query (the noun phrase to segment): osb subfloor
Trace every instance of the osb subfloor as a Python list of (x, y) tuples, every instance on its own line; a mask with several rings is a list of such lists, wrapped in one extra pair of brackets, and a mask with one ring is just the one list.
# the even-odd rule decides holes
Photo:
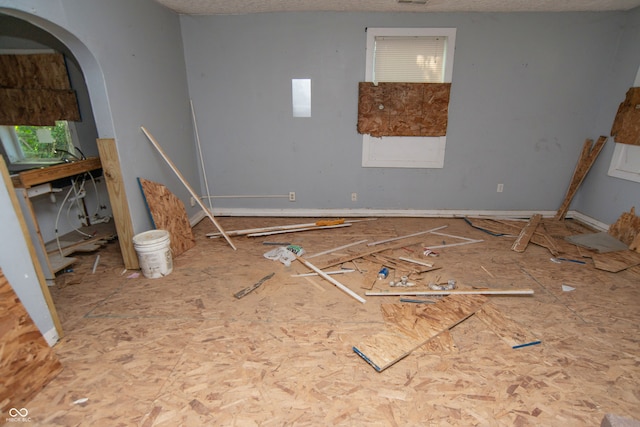
[[(209, 239), (204, 234), (217, 231), (207, 218), (194, 227), (198, 245), (175, 259), (174, 272), (162, 279), (133, 278), (124, 270), (116, 242), (103, 249), (95, 274), (91, 272), (97, 254), (81, 254), (72, 278), (51, 290), (66, 335), (54, 348), (64, 367), (64, 371), (28, 404), (32, 425), (159, 426), (330, 426), (597, 426), (607, 412), (640, 419), (640, 350), (637, 337), (640, 323), (640, 269), (636, 267), (614, 274), (594, 269), (592, 263), (552, 262), (547, 250), (531, 245), (521, 254), (510, 250), (515, 237), (494, 237), (470, 226), (459, 218), (380, 218), (343, 228), (252, 238), (235, 236), (236, 252), (222, 239)], [(425, 288), (429, 281), (455, 280), (459, 288), (484, 287), (507, 289), (532, 288), (534, 296), (489, 297), (500, 310), (540, 338), (542, 344), (513, 350), (473, 316), (451, 329), (456, 349), (439, 352), (426, 345), (379, 374), (351, 349), (354, 344), (384, 327), (379, 304), (399, 302), (397, 297), (367, 297), (364, 305), (320, 277), (293, 278), (290, 274), (310, 272), (298, 261), (287, 267), (262, 255), (275, 247), (262, 242), (288, 242), (301, 245), (309, 255), (365, 239), (372, 242), (427, 230), (447, 224), (438, 232), (484, 241), (441, 249), (438, 257), (424, 258), (422, 247), (464, 242), (454, 237), (427, 234), (417, 237), (418, 244), (392, 251), (393, 255), (430, 261), (442, 269), (424, 274), (417, 286)], [(357, 272), (332, 276), (362, 296), (381, 265), (357, 260)], [(217, 218), (225, 230), (303, 223), (316, 220), (293, 218)], [(232, 295), (274, 271), (276, 276), (240, 300)], [(567, 220), (573, 232), (587, 231)], [(307, 260), (321, 266), (323, 256)], [(373, 289), (390, 290), (387, 282)], [(576, 288), (570, 292), (563, 291), (562, 284)], [(343, 255), (354, 249), (338, 250)]]

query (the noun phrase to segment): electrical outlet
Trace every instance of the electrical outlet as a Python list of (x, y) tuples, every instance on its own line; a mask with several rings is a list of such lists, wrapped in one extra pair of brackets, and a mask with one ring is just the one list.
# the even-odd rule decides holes
[(497, 185), (497, 192), (501, 193), (502, 191), (503, 193), (504, 185), (501, 183)]
[(352, 192), (354, 193), (351, 193), (351, 201), (355, 202), (356, 201), (358, 200), (358, 194), (356, 192)]
[(289, 201), (294, 202), (296, 200), (296, 196), (295, 192), (289, 192)]
[(191, 197), (190, 200), (190, 206), (193, 207), (196, 205), (196, 201), (195, 198)]

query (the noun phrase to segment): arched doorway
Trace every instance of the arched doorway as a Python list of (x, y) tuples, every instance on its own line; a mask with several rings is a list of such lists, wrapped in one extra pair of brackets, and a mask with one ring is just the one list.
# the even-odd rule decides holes
[[(45, 48), (62, 53), (66, 57), (72, 87), (76, 90), (83, 120), (79, 127), (84, 143), (81, 150), (88, 156), (98, 156), (96, 138), (114, 135), (112, 116), (109, 107), (103, 74), (97, 60), (84, 43), (64, 28), (43, 18), (13, 9), (0, 7), (0, 49), (14, 49), (22, 47), (27, 50)], [(36, 269), (42, 292), (59, 336), (63, 336), (56, 309), (43, 274), (41, 263), (32, 255), (33, 262)], [(105, 192), (104, 198), (109, 199)]]

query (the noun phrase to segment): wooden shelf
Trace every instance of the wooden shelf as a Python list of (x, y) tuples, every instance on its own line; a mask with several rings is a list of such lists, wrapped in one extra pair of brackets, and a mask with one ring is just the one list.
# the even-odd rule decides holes
[(100, 158), (96, 157), (93, 157), (83, 160), (35, 169), (22, 172), (12, 177), (14, 187), (19, 188), (28, 188), (37, 185), (76, 175), (98, 169), (102, 167)]

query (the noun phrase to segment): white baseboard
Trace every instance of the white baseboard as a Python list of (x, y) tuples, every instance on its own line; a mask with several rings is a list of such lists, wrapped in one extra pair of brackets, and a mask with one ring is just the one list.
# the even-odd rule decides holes
[[(511, 211), (489, 210), (434, 210), (392, 209), (276, 209), (214, 208), (213, 215), (219, 217), (297, 217), (320, 218), (371, 217), (428, 217), (451, 218), (474, 217), (528, 218), (535, 214), (540, 214), (544, 217), (554, 217), (557, 211)], [(576, 211), (569, 211), (566, 217), (578, 220), (597, 229), (608, 230), (608, 225), (594, 219)], [(204, 211), (200, 211), (190, 218), (191, 226), (195, 225), (207, 217)]]
[(59, 338), (59, 336), (55, 327), (54, 327), (50, 329), (50, 330), (43, 334), (43, 336), (46, 341), (50, 347), (52, 347), (58, 342)]
[(609, 225), (599, 221), (593, 218), (581, 213), (577, 211), (569, 211), (567, 215), (568, 218), (575, 219), (601, 231), (606, 231), (609, 229)]

